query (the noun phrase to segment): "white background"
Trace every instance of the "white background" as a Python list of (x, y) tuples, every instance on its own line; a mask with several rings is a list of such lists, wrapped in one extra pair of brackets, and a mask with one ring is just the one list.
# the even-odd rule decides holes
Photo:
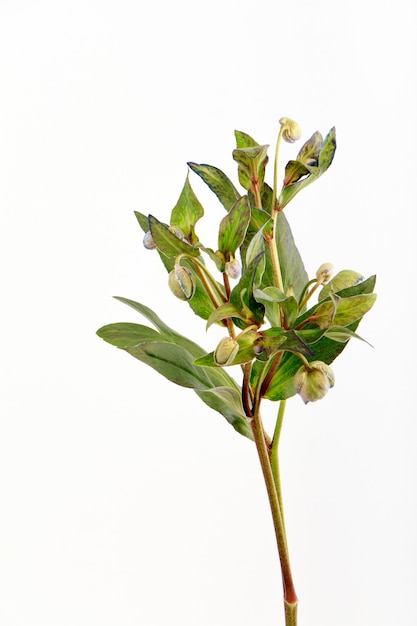
[[(286, 514), (301, 626), (416, 626), (417, 618), (415, 347), (415, 251), (416, 39), (416, 9), (413, 1), (283, 2), (279, 0), (145, 3), (132, 0), (0, 0), (1, 399), (0, 438), (0, 626), (274, 626), (282, 623), (281, 588), (268, 505), (254, 447), (189, 391), (173, 385), (142, 364), (96, 338), (95, 329), (108, 322), (144, 320), (110, 296), (123, 295), (151, 305), (171, 325), (211, 350), (218, 337), (166, 290), (166, 275), (155, 255), (143, 249), (134, 209), (167, 221), (187, 175), (187, 160), (218, 165), (237, 183), (233, 129), (245, 130), (259, 142), (274, 144), (280, 116), (294, 117), (303, 129), (305, 139), (336, 124), (339, 150), (329, 172), (288, 206), (288, 217), (310, 276), (323, 261), (378, 277), (378, 302), (359, 330), (375, 347), (354, 341), (335, 364), (336, 386), (322, 402), (305, 407), (298, 397), (289, 402), (281, 443)], [(215, 228), (224, 211), (195, 175), (191, 183), (206, 207), (209, 244), (215, 246)], [(294, 157), (298, 147), (284, 146), (282, 160)]]

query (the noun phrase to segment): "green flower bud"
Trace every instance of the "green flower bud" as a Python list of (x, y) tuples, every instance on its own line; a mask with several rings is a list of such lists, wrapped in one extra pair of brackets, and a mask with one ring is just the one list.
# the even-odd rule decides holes
[(318, 269), (316, 273), (317, 282), (320, 284), (325, 284), (331, 279), (333, 271), (334, 266), (330, 263), (323, 263)]
[(224, 366), (230, 365), (233, 361), (237, 354), (239, 350), (239, 346), (238, 342), (234, 339), (230, 337), (224, 337), (219, 343), (214, 353), (214, 359), (217, 365)]
[(184, 234), (180, 227), (179, 227), (175, 225), (170, 225), (169, 228), (170, 232), (174, 234), (177, 238), (187, 243), (189, 243), (188, 239)]
[(144, 236), (143, 240), (143, 244), (146, 249), (152, 250), (156, 248), (157, 246), (154, 240), (150, 231), (148, 231)]
[(302, 132), (300, 127), (296, 121), (286, 117), (282, 117), (279, 121), (282, 127), (282, 136), (285, 141), (289, 143), (293, 143), (301, 138)]
[(237, 279), (240, 277), (241, 271), (241, 264), (239, 260), (240, 259), (235, 258), (225, 263), (225, 272), (229, 277), (233, 279)]
[(329, 366), (323, 362), (319, 361), (315, 361), (308, 364), (308, 368), (305, 364), (296, 372), (294, 379), (294, 386), (297, 392), (306, 404), (310, 401), (313, 402), (322, 399), (326, 394), (330, 388), (334, 386), (334, 376), (333, 372)]
[(184, 267), (178, 264), (175, 264), (174, 269), (169, 273), (168, 284), (173, 294), (178, 298), (182, 300), (190, 300), (194, 294), (195, 290), (195, 283), (191, 271)]

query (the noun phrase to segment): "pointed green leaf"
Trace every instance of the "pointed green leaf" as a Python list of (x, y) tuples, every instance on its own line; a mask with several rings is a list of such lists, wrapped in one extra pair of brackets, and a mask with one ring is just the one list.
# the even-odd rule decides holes
[(302, 178), (310, 174), (310, 170), (301, 161), (295, 160), (290, 160), (287, 164), (285, 168), (285, 172), (283, 184), (285, 187), (293, 183), (298, 181)]
[(375, 302), (377, 296), (373, 293), (369, 294), (363, 294), (351, 297), (341, 299), (338, 305), (334, 319), (333, 324), (337, 326), (347, 326), (357, 320), (361, 319), (372, 307)]
[(329, 167), (333, 160), (336, 149), (336, 131), (334, 126), (324, 139), (323, 146), (320, 151), (319, 156), (319, 160), (318, 165), (320, 170), (320, 174), (323, 174)]
[(161, 335), (156, 331), (146, 326), (133, 323), (115, 323), (104, 326), (97, 331), (97, 335), (109, 343), (119, 348), (123, 348), (132, 347), (142, 343), (161, 340)]
[(318, 165), (319, 155), (323, 145), (323, 138), (320, 132), (316, 131), (305, 143), (301, 148), (297, 156), (297, 161), (305, 165), (315, 166)]
[(299, 252), (295, 244), (289, 224), (283, 212), (277, 213), (276, 230), (276, 241), (285, 293), (291, 286), (294, 291), (294, 296), (298, 301), (300, 297), (308, 280), (308, 276)]
[(244, 320), (246, 320), (245, 316), (242, 313), (241, 309), (238, 309), (235, 305), (230, 302), (226, 302), (213, 311), (210, 315), (207, 321), (206, 330), (213, 324), (221, 321), (228, 318), (238, 318)]
[(175, 225), (179, 227), (192, 245), (194, 245), (198, 239), (195, 232), (195, 225), (200, 218), (204, 215), (204, 210), (193, 190), (190, 184), (188, 174), (185, 183), (177, 203), (173, 209), (171, 215), (171, 225)]
[(235, 130), (234, 135), (235, 133), (236, 144), (237, 148), (243, 148), (254, 147), (259, 145), (251, 136), (246, 133), (242, 131)]
[(241, 397), (241, 393), (236, 390), (229, 387), (218, 387), (207, 390), (196, 390), (197, 395), (211, 408), (221, 413), (234, 428), (238, 432), (249, 439), (253, 439), (252, 431), (249, 423), (244, 413)]
[(220, 221), (218, 240), (218, 248), (226, 258), (230, 256), (234, 257), (236, 250), (244, 241), (248, 225), (251, 217), (251, 213), (247, 196), (242, 196), (234, 205), (226, 216)]
[(145, 233), (150, 230), (149, 229), (148, 216), (143, 214), (138, 211), (134, 211), (135, 216), (140, 226)]
[(136, 346), (125, 348), (126, 352), (153, 368), (169, 380), (181, 386), (196, 389), (203, 389), (212, 387), (211, 381), (204, 368), (200, 368), (194, 365), (194, 360), (192, 355), (182, 347), (172, 343), (160, 341), (156, 342), (142, 343)]
[(273, 327), (279, 327), (281, 324), (281, 318), (279, 308), (276, 304), (279, 304), (285, 315), (287, 326), (292, 326), (296, 319), (298, 311), (298, 302), (294, 296), (287, 296), (280, 290), (275, 287), (272, 286), (264, 288), (263, 290), (258, 289), (254, 291), (254, 296), (256, 300), (263, 303), (265, 307), (265, 314)]
[(195, 357), (202, 356), (206, 351), (197, 344), (174, 330), (164, 323), (154, 311), (145, 305), (130, 299), (115, 296), (115, 299), (129, 306), (138, 312), (151, 322), (160, 332), (162, 337), (172, 342), (177, 343), (183, 347)]
[(244, 148), (237, 148), (233, 151), (232, 155), (234, 159), (238, 164), (238, 175), (240, 184), (247, 190), (251, 190), (255, 184), (259, 185), (259, 189), (262, 185), (264, 180), (266, 165), (268, 161), (267, 151), (269, 146), (267, 145), (261, 146), (257, 145), (252, 147)]
[[(301, 156), (300, 165), (289, 164), (288, 176), (286, 172), (286, 180), (291, 181), (284, 184), (278, 199), (278, 207), (281, 211), (294, 197), (298, 193), (303, 189), (319, 178), (329, 167), (334, 157), (336, 146), (335, 128), (332, 128), (325, 138), (321, 146), (317, 156), (318, 143), (321, 135), (315, 133), (303, 147), (300, 152)], [(298, 167), (302, 170), (303, 166), (309, 171), (302, 177), (297, 179), (297, 176), (291, 177), (290, 173)]]
[(325, 336), (329, 339), (335, 341), (344, 343), (348, 341), (349, 339), (354, 338), (358, 339), (366, 343), (372, 347), (367, 341), (353, 331), (346, 327), (337, 326), (333, 326), (325, 331)]
[(183, 253), (192, 256), (199, 256), (200, 252), (198, 248), (192, 246), (181, 239), (170, 230), (168, 226), (164, 224), (151, 215), (149, 215), (148, 221), (152, 237), (159, 250), (165, 255), (171, 258), (175, 258), (178, 254)]
[(337, 293), (344, 289), (355, 286), (361, 282), (364, 281), (364, 277), (359, 273), (351, 270), (342, 270), (335, 275), (326, 285), (324, 285), (319, 294), (318, 299), (319, 301), (323, 301), (325, 298), (329, 297), (332, 292)]
[(228, 177), (219, 169), (213, 166), (204, 164), (197, 164), (189, 161), (188, 165), (190, 169), (200, 176), (200, 177), (209, 187), (215, 194), (226, 210), (229, 211), (236, 201), (240, 198), (240, 194)]

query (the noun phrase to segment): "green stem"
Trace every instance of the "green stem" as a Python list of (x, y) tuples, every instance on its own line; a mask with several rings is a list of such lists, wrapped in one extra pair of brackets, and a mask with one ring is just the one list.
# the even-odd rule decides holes
[(278, 173), (279, 155), (280, 145), (283, 133), (285, 126), (281, 125), (277, 139), (275, 151), (274, 169), (273, 190), (272, 201), (271, 214), (272, 218), (276, 212), (277, 199), (278, 177)]
[(255, 442), (257, 448), (271, 509), (280, 562), (281, 568), (283, 585), (286, 626), (296, 626), (296, 616), (297, 598), (292, 577), (285, 531), (280, 503), (277, 491), (270, 458), (270, 452), (265, 441), (264, 431), (260, 414), (260, 386), (255, 392), (253, 418), (251, 424)]
[(279, 503), (285, 533), (285, 526), (283, 504), (280, 476), (279, 460), (278, 449), (280, 436), (286, 405), (286, 400), (282, 400), (280, 403), (271, 449), (270, 455), (271, 461), (271, 466), (273, 474)]
[(276, 226), (277, 212), (276, 208), (277, 200), (278, 174), (279, 153), (280, 145), (284, 127), (281, 125), (277, 139), (275, 152), (274, 171), (274, 175), (271, 212), (272, 226), (272, 235), (267, 237), (266, 240), (270, 256), (275, 286), (282, 291), (283, 289), (283, 282), (279, 258), (276, 241)]

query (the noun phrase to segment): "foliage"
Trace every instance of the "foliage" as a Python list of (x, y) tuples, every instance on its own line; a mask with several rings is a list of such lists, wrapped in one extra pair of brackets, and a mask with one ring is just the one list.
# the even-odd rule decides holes
[[(286, 165), (282, 187), (278, 193), (265, 183), (268, 145), (259, 145), (249, 134), (235, 131), (236, 145), (232, 155), (238, 166), (238, 179), (244, 190), (243, 196), (224, 172), (211, 165), (188, 162), (190, 171), (198, 175), (218, 198), (226, 212), (219, 225), (217, 250), (206, 247), (197, 232), (197, 223), (204, 215), (204, 209), (193, 191), (188, 174), (177, 202), (172, 210), (169, 223), (163, 223), (153, 216), (136, 212), (137, 221), (145, 233), (146, 247), (156, 249), (170, 276), (170, 287), (174, 294), (188, 302), (195, 314), (207, 321), (207, 329), (213, 324), (223, 326), (238, 345), (233, 358), (226, 366), (250, 364), (249, 393), (253, 396), (256, 388), (262, 388), (262, 396), (272, 400), (283, 400), (297, 393), (294, 377), (301, 364), (320, 360), (329, 365), (345, 348), (363, 316), (373, 306), (375, 277), (364, 280), (358, 272), (343, 270), (328, 282), (309, 279), (283, 210), (296, 194), (319, 178), (330, 166), (336, 149), (335, 128), (324, 137), (317, 131), (303, 144), (296, 157)], [(138, 324), (111, 324), (98, 329), (99, 336), (147, 364), (176, 384), (194, 389), (202, 400), (222, 414), (242, 434), (251, 437), (250, 416), (246, 415), (241, 397), (242, 390), (215, 357), (215, 349), (208, 354), (188, 339), (169, 328), (146, 306), (119, 297), (122, 302), (132, 306), (156, 326), (157, 331)], [(318, 302), (306, 311), (306, 303), (319, 286)], [(280, 275), (274, 276), (274, 260), (279, 262)], [(216, 277), (208, 267), (210, 263), (221, 276)], [(279, 357), (279, 367), (273, 366)]]

